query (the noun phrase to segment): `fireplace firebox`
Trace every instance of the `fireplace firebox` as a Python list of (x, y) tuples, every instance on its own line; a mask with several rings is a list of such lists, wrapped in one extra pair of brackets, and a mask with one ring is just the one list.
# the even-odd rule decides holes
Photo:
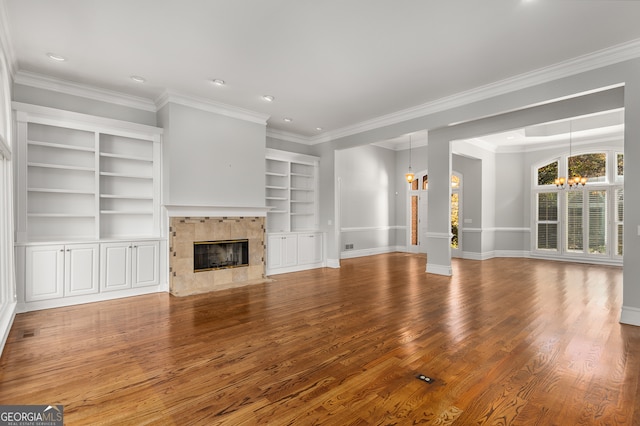
[(240, 240), (202, 241), (194, 242), (194, 272), (240, 267), (249, 265), (248, 246), (248, 239)]

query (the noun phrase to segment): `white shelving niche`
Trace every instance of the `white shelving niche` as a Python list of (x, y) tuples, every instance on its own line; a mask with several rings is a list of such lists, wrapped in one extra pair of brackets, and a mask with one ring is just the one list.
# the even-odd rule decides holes
[[(44, 249), (58, 245), (73, 247), (77, 244), (93, 244), (96, 252), (104, 245), (120, 241), (159, 244), (163, 241), (160, 219), (160, 165), (162, 128), (16, 102), (12, 104), (15, 111), (17, 142), (15, 177), (16, 183), (16, 245), (19, 310), (32, 310), (158, 291), (158, 280), (149, 281), (147, 289), (128, 289), (120, 294), (112, 291), (107, 295), (96, 286), (85, 292), (77, 291), (51, 292), (45, 291), (51, 284), (46, 282), (42, 273), (33, 273), (40, 268), (49, 269), (45, 261), (42, 265), (31, 255), (38, 246)], [(156, 257), (147, 261), (152, 274), (159, 275), (159, 251), (155, 249)], [(42, 296), (33, 299), (30, 294), (38, 294), (43, 286)], [(100, 262), (99, 269), (107, 267)]]
[(268, 236), (267, 241), (267, 274), (282, 273), (324, 266), (323, 243), (323, 234), (319, 232), (318, 211), (319, 157), (271, 149), (267, 149), (265, 169), (265, 200), (268, 208), (266, 228)]

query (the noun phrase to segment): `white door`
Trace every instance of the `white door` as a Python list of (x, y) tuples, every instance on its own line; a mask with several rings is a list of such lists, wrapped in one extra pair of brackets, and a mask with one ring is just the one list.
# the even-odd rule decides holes
[(133, 243), (132, 252), (132, 269), (133, 273), (132, 282), (132, 287), (138, 287), (155, 285), (159, 284), (159, 241), (148, 241), (146, 242), (139, 242)]
[(64, 245), (53, 245), (51, 246), (30, 246), (26, 248), (26, 262), (25, 281), (26, 285), (25, 292), (25, 300), (29, 302), (63, 297), (64, 293)]
[(102, 291), (106, 291), (119, 290), (131, 288), (131, 243), (125, 242), (119, 242), (117, 243), (107, 243), (101, 244), (100, 253), (101, 251), (101, 262), (102, 268), (101, 272), (100, 285)]
[(98, 292), (99, 270), (98, 244), (74, 244), (65, 246), (65, 295), (69, 296), (93, 294)]

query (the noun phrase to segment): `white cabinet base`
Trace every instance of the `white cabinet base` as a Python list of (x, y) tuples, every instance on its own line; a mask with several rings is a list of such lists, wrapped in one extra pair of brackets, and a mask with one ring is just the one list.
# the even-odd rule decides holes
[(281, 233), (269, 234), (267, 237), (267, 246), (266, 275), (271, 275), (324, 267), (323, 236), (322, 232), (301, 232), (297, 233)]
[(67, 306), (166, 291), (168, 284), (159, 278), (166, 275), (160, 270), (166, 263), (160, 256), (161, 240), (144, 240), (134, 242), (104, 242), (61, 244), (32, 244), (16, 246), (16, 276), (18, 301), (16, 311), (21, 313), (36, 310)]

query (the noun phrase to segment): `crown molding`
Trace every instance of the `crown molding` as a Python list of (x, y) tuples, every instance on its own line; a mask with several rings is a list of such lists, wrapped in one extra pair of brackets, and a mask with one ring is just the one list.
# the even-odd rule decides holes
[(433, 101), (368, 120), (314, 137), (308, 141), (312, 144), (337, 139), (395, 124), (490, 98), (584, 72), (611, 65), (640, 57), (640, 38), (624, 43), (574, 58), (549, 66), (515, 76)]
[(11, 76), (14, 76), (17, 69), (17, 64), (13, 50), (11, 40), (9, 29), (9, 24), (7, 18), (6, 5), (6, 1), (0, 0), (0, 48), (4, 54), (8, 70)]
[(301, 135), (295, 133), (283, 131), (277, 129), (267, 128), (266, 136), (269, 137), (280, 140), (302, 144), (309, 145), (313, 145), (312, 138)]
[(68, 81), (36, 73), (24, 71), (18, 71), (14, 76), (14, 84), (18, 84), (36, 88), (58, 92), (75, 96), (82, 97), (141, 110), (155, 112), (155, 105), (151, 100), (91, 86)]
[(266, 125), (270, 115), (261, 113), (206, 99), (190, 96), (167, 90), (161, 96), (156, 99), (155, 105), (158, 110), (169, 103), (173, 103), (229, 117), (264, 125)]

